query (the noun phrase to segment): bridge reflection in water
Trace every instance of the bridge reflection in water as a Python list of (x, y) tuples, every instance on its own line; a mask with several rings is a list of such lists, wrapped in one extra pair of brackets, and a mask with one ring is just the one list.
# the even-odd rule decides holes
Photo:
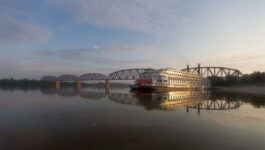
[(163, 93), (117, 93), (113, 92), (107, 93), (103, 90), (101, 91), (93, 89), (85, 90), (79, 90), (73, 89), (67, 88), (69, 89), (62, 89), (58, 90), (54, 89), (48, 89), (41, 91), (45, 94), (57, 94), (66, 97), (80, 96), (81, 97), (90, 100), (100, 100), (106, 98), (117, 103), (128, 105), (133, 105), (144, 106), (145, 109), (150, 110), (156, 109), (168, 111), (172, 111), (181, 108), (185, 107), (188, 113), (191, 109), (197, 109), (197, 113), (199, 114), (201, 109), (206, 110), (226, 110), (235, 109), (239, 108), (242, 104), (240, 100), (236, 99), (230, 100), (223, 96), (218, 96), (212, 95), (210, 91), (178, 91)]

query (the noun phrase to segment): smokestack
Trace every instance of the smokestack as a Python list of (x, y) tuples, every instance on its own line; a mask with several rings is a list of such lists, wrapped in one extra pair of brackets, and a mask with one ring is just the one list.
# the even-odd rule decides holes
[(200, 66), (200, 64), (198, 64), (198, 71), (197, 69), (198, 73), (199, 75), (200, 73), (200, 69), (201, 71)]
[(189, 69), (189, 65), (187, 65), (187, 72), (191, 71)]

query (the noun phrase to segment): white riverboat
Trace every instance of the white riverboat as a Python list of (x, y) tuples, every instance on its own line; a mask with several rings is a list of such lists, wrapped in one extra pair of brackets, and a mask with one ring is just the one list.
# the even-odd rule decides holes
[(175, 69), (169, 68), (165, 68), (167, 69), (160, 69), (155, 71), (149, 72), (144, 72), (140, 74), (138, 78), (135, 82), (131, 87), (134, 90), (168, 90), (187, 89), (206, 89), (210, 88), (210, 81), (207, 79), (202, 77), (202, 75), (196, 73), (192, 73), (187, 71), (180, 71)]

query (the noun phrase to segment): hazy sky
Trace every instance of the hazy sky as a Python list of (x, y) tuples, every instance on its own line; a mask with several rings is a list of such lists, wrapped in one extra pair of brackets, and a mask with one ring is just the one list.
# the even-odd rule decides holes
[(109, 73), (120, 69), (144, 67), (159, 68), (170, 67), (180, 69), (185, 68), (186, 65), (195, 66), (199, 63), (203, 66), (221, 66), (239, 69), (244, 73), (249, 73), (255, 70), (265, 71), (265, 0), (37, 0), (0, 0), (0, 46), (1, 50), (0, 69), (0, 77), (31, 78), (39, 78), (45, 75), (60, 75), (65, 73), (79, 75), (90, 72)]

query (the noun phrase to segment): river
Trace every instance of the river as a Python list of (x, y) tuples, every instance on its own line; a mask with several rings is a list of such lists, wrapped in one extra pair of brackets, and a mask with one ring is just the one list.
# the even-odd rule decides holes
[(79, 91), (70, 88), (58, 90), (52, 89), (18, 90), (0, 90), (0, 114), (1, 120), (0, 129), (0, 142), (1, 150), (64, 150), (73, 149), (77, 150), (98, 149), (116, 150), (123, 149), (129, 150), (142, 149), (148, 149), (152, 150), (161, 149), (178, 149), (203, 150), (208, 149), (215, 150), (222, 150), (226, 149), (237, 150), (265, 150), (265, 96), (238, 94), (223, 92), (199, 91), (181, 91), (162, 93), (138, 93), (130, 92), (128, 88), (117, 88), (105, 93), (105, 89), (97, 88), (86, 88)]

